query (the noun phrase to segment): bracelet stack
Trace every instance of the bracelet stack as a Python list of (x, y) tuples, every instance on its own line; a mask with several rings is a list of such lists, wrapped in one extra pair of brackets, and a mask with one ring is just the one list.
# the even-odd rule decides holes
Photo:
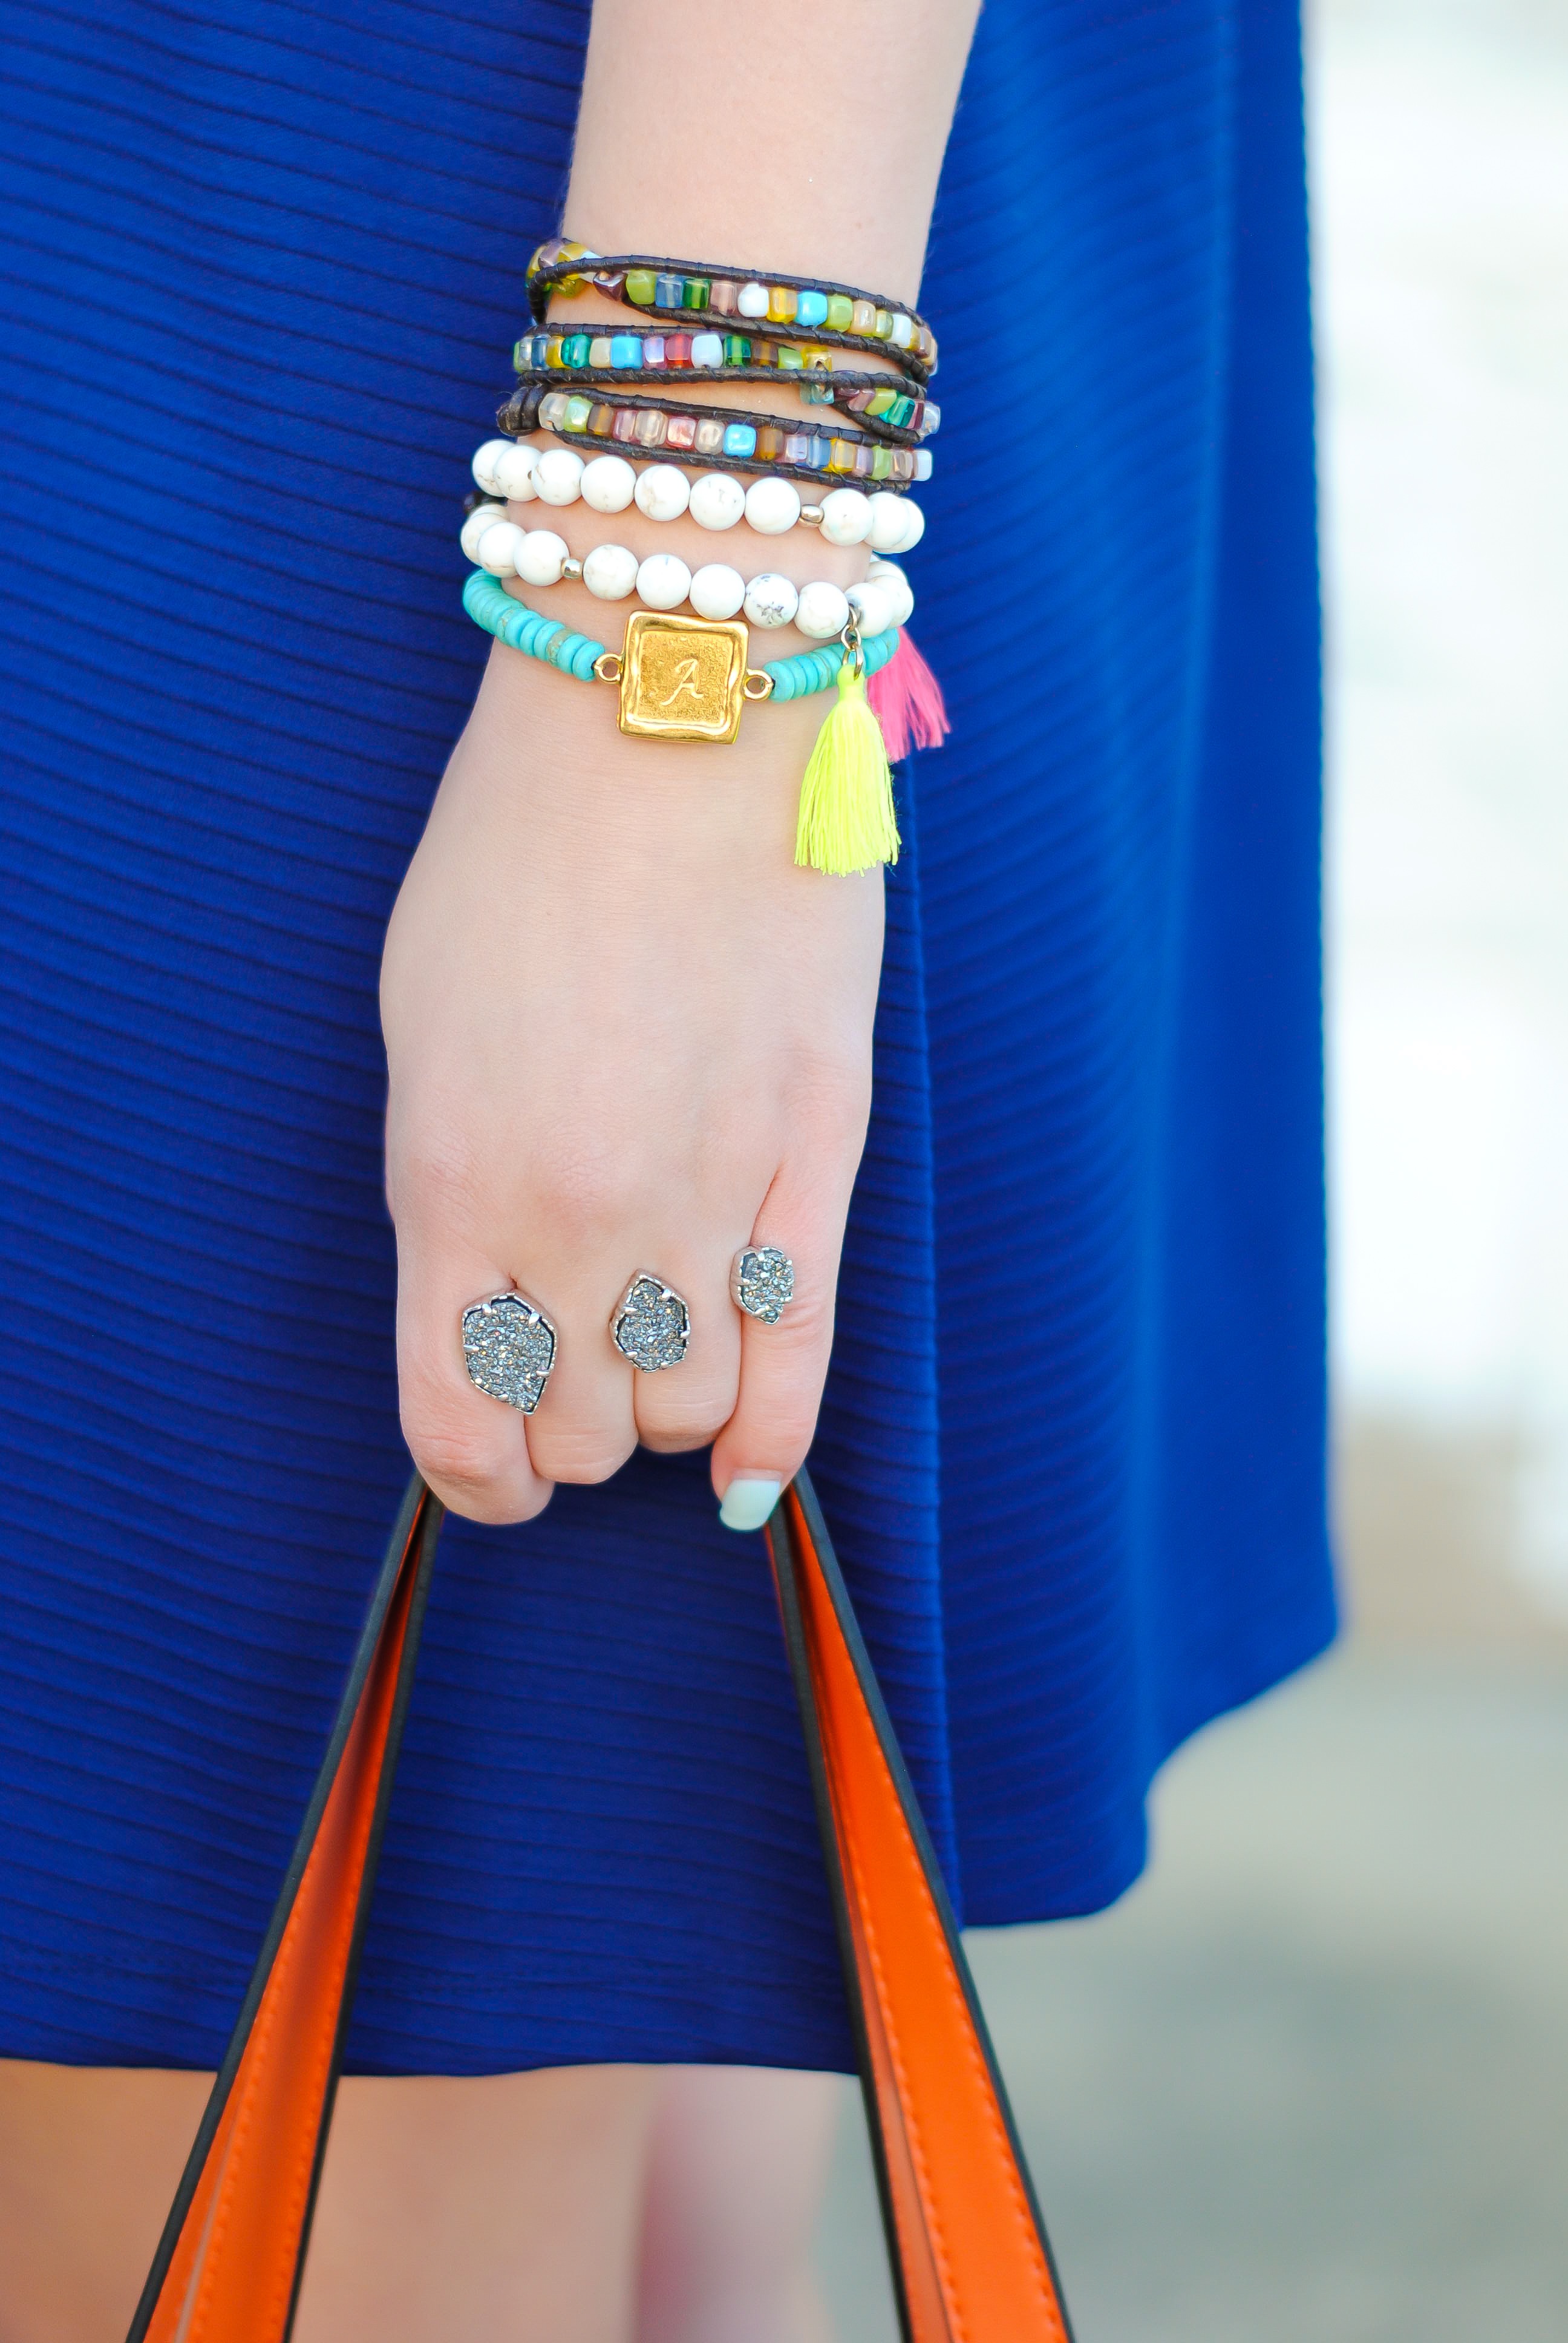
[[(948, 727), (935, 681), (903, 631), (915, 598), (893, 558), (919, 542), (924, 518), (904, 492), (931, 471), (925, 441), (940, 421), (926, 387), (938, 361), (935, 337), (913, 310), (849, 287), (628, 256), (604, 257), (565, 240), (540, 246), (527, 272), (533, 326), (513, 350), (519, 383), (472, 464), (479, 493), (461, 528), (462, 549), (477, 566), (463, 590), (467, 614), (498, 640), (578, 679), (616, 684), (621, 731), (648, 739), (733, 741), (748, 700), (787, 700), (838, 687), (802, 781), (796, 861), (845, 874), (898, 859), (889, 757), (941, 739)], [(869, 548), (868, 577), (847, 589), (824, 578), (802, 585), (742, 556), (690, 566), (677, 555), (605, 540), (576, 558), (557, 530), (512, 520), (508, 504), (562, 508), (579, 502), (606, 516), (631, 510), (658, 524), (687, 515), (705, 530), (776, 537), (807, 527), (834, 546)], [(761, 381), (793, 373), (803, 402), (836, 412), (831, 429), (790, 426), (777, 417), (628, 394), (629, 386)], [(638, 598), (618, 652), (528, 607), (502, 580), (542, 588), (570, 580), (606, 603)], [(592, 289), (652, 314), (648, 332), (590, 324), (563, 331), (547, 323), (551, 295), (577, 296)], [(823, 648), (750, 666), (747, 629), (767, 632), (789, 625)], [(520, 437), (544, 429), (572, 444), (538, 447)], [(885, 372), (856, 363), (874, 353)]]
[[(640, 256), (603, 256), (564, 239), (536, 250), (528, 270), (528, 298), (537, 330), (519, 338), (513, 353), (519, 387), (497, 417), (501, 429), (515, 435), (540, 427), (579, 437), (594, 446), (681, 449), (720, 467), (766, 466), (793, 478), (865, 480), (901, 489), (930, 475), (930, 454), (920, 446), (940, 425), (940, 410), (925, 391), (937, 362), (936, 338), (920, 317), (882, 297), (793, 277), (764, 281), (699, 264), (658, 262)], [(623, 396), (627, 385), (664, 383), (676, 374), (688, 382), (766, 380), (793, 372), (801, 399), (853, 417), (852, 431), (789, 430), (775, 417)], [(545, 325), (552, 294), (580, 294), (592, 287), (638, 307), (681, 319), (681, 329), (646, 333), (591, 323), (551, 331)], [(869, 374), (851, 363), (860, 354), (875, 354), (890, 370)]]

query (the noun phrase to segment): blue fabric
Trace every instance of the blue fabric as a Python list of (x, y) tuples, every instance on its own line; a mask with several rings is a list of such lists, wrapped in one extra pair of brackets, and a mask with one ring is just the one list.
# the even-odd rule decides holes
[[(292, 1837), (403, 1473), (392, 1369), (393, 1249), (379, 1192), (378, 939), (488, 644), (463, 616), (455, 523), (468, 457), (504, 386), (530, 246), (556, 226), (587, 26), (576, 0), (387, 1), (374, 13), (297, 0), (5, 0), (6, 523), (0, 594), (7, 752), (0, 864), (0, 1376), (8, 1500), (0, 1554), (0, 2052), (65, 2061), (211, 2065), (220, 2052)], [(873, 1127), (845, 1259), (841, 1327), (814, 1465), (891, 1709), (960, 1909), (980, 1924), (1086, 1912), (1117, 1895), (1143, 1860), (1146, 1784), (1181, 1737), (1303, 1662), (1332, 1632), (1324, 1518), (1317, 922), (1317, 629), (1298, 38), (1283, 0), (990, 0), (944, 175), (924, 299), (946, 350), (917, 630), (947, 689), (955, 738), (901, 778), (910, 850), (893, 876)], [(700, 1459), (635, 1463), (521, 1532), (453, 1528), (441, 1561), (350, 2050), (362, 2070), (479, 2072), (586, 2058), (849, 2063), (835, 1950), (761, 1544), (719, 1530)]]

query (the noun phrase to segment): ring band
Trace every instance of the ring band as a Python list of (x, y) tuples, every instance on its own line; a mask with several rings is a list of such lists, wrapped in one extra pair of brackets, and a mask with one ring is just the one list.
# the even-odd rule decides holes
[(730, 1292), (736, 1305), (748, 1315), (767, 1324), (776, 1324), (794, 1295), (794, 1265), (784, 1252), (770, 1246), (748, 1246), (736, 1254), (731, 1269)]
[(464, 1363), (470, 1381), (478, 1391), (529, 1416), (542, 1397), (556, 1360), (558, 1341), (556, 1326), (543, 1312), (518, 1292), (508, 1290), (475, 1303), (462, 1312), (461, 1335)]
[(679, 1364), (686, 1355), (690, 1332), (689, 1313), (685, 1301), (654, 1274), (644, 1272), (634, 1276), (612, 1315), (609, 1327), (612, 1339), (621, 1354), (642, 1372), (653, 1373)]

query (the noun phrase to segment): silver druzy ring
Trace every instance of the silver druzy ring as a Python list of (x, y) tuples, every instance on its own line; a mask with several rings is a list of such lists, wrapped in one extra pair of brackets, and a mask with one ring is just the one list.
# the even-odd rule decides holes
[(476, 1389), (530, 1416), (540, 1402), (556, 1359), (558, 1339), (555, 1325), (539, 1309), (514, 1290), (490, 1296), (463, 1311), (461, 1331), (464, 1363)]
[(738, 1252), (732, 1264), (730, 1281), (731, 1297), (743, 1312), (767, 1324), (776, 1324), (794, 1295), (794, 1266), (789, 1255), (772, 1246), (748, 1246)]
[(610, 1321), (610, 1333), (617, 1349), (635, 1366), (648, 1373), (679, 1364), (686, 1355), (690, 1332), (689, 1313), (685, 1301), (654, 1274), (640, 1272), (631, 1280)]

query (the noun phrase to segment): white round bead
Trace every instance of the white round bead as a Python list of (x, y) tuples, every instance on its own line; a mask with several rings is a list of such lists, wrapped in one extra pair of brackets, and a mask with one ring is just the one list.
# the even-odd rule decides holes
[(686, 477), (678, 468), (668, 465), (654, 465), (642, 471), (636, 480), (635, 499), (639, 510), (651, 519), (663, 522), (677, 518), (687, 510), (690, 498), (690, 488)]
[(891, 612), (890, 623), (900, 627), (906, 624), (914, 608), (914, 598), (904, 573), (892, 561), (874, 560), (868, 580), (889, 595)]
[(748, 523), (758, 533), (771, 535), (783, 533), (795, 526), (799, 517), (801, 499), (794, 485), (785, 478), (764, 478), (754, 482), (745, 494), (745, 513)]
[(591, 459), (585, 465), (580, 486), (581, 499), (596, 511), (608, 514), (622, 511), (632, 504), (637, 478), (634, 468), (622, 458), (613, 455), (601, 455)]
[(516, 524), (503, 518), (478, 534), (475, 558), (490, 574), (499, 577), (513, 575), (519, 568), (525, 534)]
[(498, 485), (493, 476), (493, 466), (499, 457), (509, 450), (513, 443), (503, 438), (494, 438), (483, 444), (473, 456), (471, 468), (476, 485), (492, 494), (498, 493)]
[(505, 506), (491, 504), (478, 507), (465, 518), (460, 533), (460, 545), (465, 555), (470, 561), (477, 562), (478, 558), (478, 543), (484, 533), (507, 518)]
[(559, 582), (563, 565), (568, 556), (568, 548), (564, 539), (548, 528), (520, 532), (521, 545), (517, 563), (518, 574), (525, 582), (538, 586)]
[(913, 548), (924, 535), (925, 524), (923, 511), (907, 498), (900, 500), (903, 508), (904, 530), (897, 546), (889, 549), (899, 554), (903, 554)]
[(868, 499), (871, 518), (869, 540), (875, 552), (892, 553), (902, 544), (906, 519), (903, 498), (884, 490), (872, 492)]
[(893, 624), (891, 594), (876, 580), (869, 579), (863, 583), (848, 588), (846, 598), (856, 613), (862, 637), (867, 639), (887, 631)]
[(724, 530), (737, 525), (746, 508), (746, 493), (738, 478), (729, 473), (709, 473), (699, 475), (690, 487), (689, 509), (692, 518), (708, 530)]
[(799, 598), (792, 581), (781, 576), (766, 573), (752, 578), (745, 593), (744, 608), (747, 618), (759, 628), (772, 629), (787, 625), (795, 618)]
[(831, 491), (822, 499), (820, 530), (825, 540), (838, 546), (848, 547), (863, 542), (870, 532), (872, 522), (870, 501), (864, 492), (849, 488), (840, 488)]
[(701, 618), (715, 620), (731, 619), (741, 609), (747, 592), (745, 581), (738, 571), (727, 564), (716, 563), (701, 567), (691, 578), (689, 598), (692, 607)]
[(568, 506), (579, 500), (584, 467), (584, 459), (572, 449), (551, 447), (539, 454), (535, 466), (534, 484), (538, 498), (554, 508)]
[(843, 590), (829, 581), (812, 581), (800, 589), (795, 622), (800, 632), (814, 639), (828, 640), (840, 635), (849, 620), (849, 607)]
[(510, 442), (491, 467), (493, 476), (499, 491), (510, 500), (523, 502), (534, 499), (537, 494), (534, 475), (539, 451), (530, 445)]
[(752, 319), (766, 317), (769, 305), (769, 287), (752, 281), (741, 286), (737, 297), (737, 307), (739, 315)]
[(604, 600), (619, 600), (630, 595), (638, 583), (638, 564), (636, 555), (626, 548), (613, 544), (603, 544), (594, 548), (585, 558), (582, 566), (582, 582), (590, 593)]
[(678, 556), (659, 552), (645, 558), (637, 570), (636, 584), (640, 601), (648, 608), (663, 610), (674, 608), (688, 598), (692, 582), (690, 569)]

